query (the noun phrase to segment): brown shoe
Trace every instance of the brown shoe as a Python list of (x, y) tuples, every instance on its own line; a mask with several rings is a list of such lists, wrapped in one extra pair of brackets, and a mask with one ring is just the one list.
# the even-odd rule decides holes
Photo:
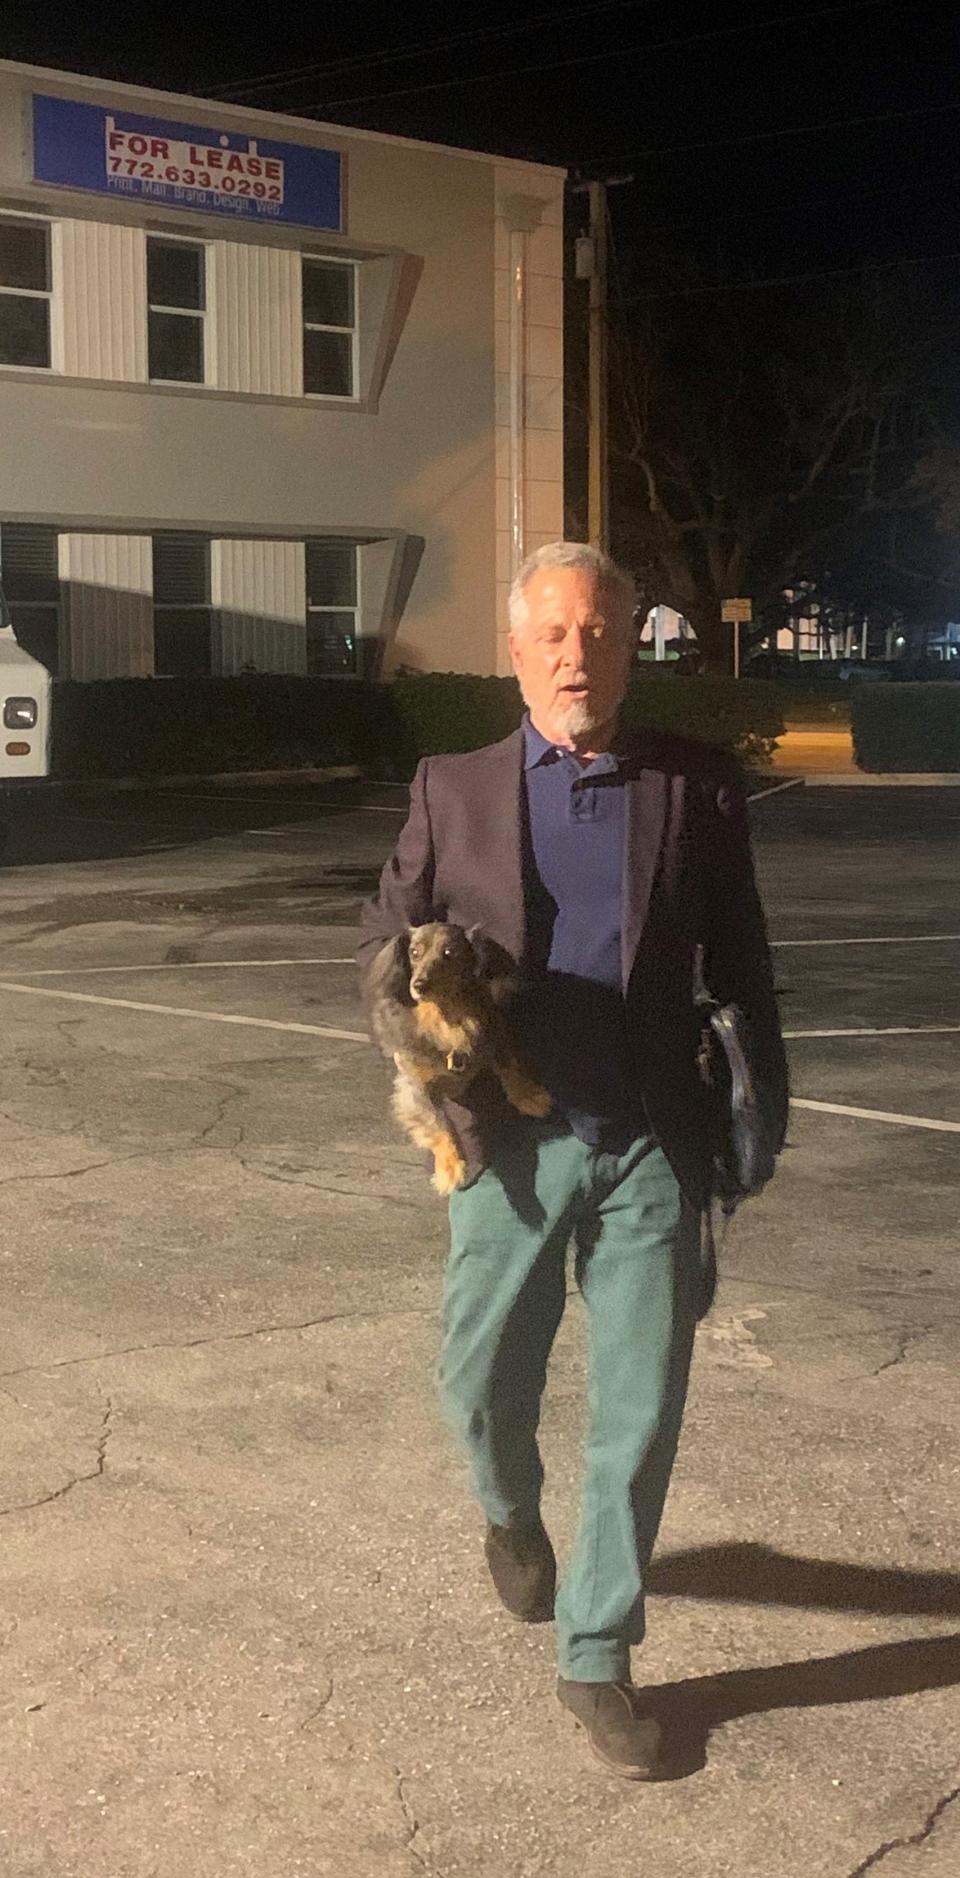
[(484, 1545), (485, 1556), (496, 1591), (509, 1612), (524, 1623), (552, 1622), (556, 1587), (556, 1560), (551, 1542), (540, 1520), (532, 1524), (504, 1527), (488, 1524)]
[(572, 1712), (586, 1733), (592, 1752), (609, 1769), (626, 1778), (639, 1781), (656, 1779), (663, 1775), (661, 1728), (651, 1716), (639, 1714), (637, 1706), (638, 1692), (630, 1682), (578, 1682), (558, 1678), (557, 1691), (560, 1702)]

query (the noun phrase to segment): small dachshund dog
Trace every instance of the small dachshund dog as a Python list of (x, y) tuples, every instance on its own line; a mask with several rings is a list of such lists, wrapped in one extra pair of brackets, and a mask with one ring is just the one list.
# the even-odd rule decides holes
[(380, 949), (371, 969), (366, 992), (377, 1045), (396, 1068), (393, 1098), (393, 1115), (416, 1145), (434, 1155), (433, 1187), (445, 1196), (461, 1186), (467, 1171), (462, 1152), (442, 1113), (444, 1098), (462, 1102), (472, 1082), (484, 1071), (495, 1076), (510, 1104), (522, 1115), (543, 1118), (551, 1112), (551, 1098), (522, 1068), (508, 1033), (504, 1011), (518, 985), (517, 970), (509, 955), (475, 927), (468, 930), (453, 924), (434, 922), (410, 928)]

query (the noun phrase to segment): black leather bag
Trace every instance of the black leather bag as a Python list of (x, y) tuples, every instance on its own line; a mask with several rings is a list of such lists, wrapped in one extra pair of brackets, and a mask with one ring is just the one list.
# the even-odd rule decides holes
[(721, 1005), (704, 994), (697, 1000), (702, 1022), (698, 1063), (709, 1101), (713, 1136), (714, 1194), (725, 1213), (731, 1213), (742, 1200), (758, 1194), (774, 1174), (780, 1134), (779, 1122), (757, 1066), (755, 1048), (747, 1018), (736, 1004)]

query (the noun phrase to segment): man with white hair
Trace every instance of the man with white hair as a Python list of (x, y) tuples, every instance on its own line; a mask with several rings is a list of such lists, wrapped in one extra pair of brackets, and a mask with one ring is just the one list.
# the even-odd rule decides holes
[[(497, 1594), (517, 1619), (556, 1622), (560, 1696), (607, 1767), (633, 1780), (664, 1772), (659, 1729), (631, 1681), (630, 1649), (644, 1638), (644, 1578), (662, 1512), (680, 1431), (695, 1324), (711, 1302), (714, 1272), (701, 1226), (713, 1179), (709, 1106), (697, 1068), (699, 976), (719, 1002), (736, 1001), (751, 1024), (765, 1086), (786, 1127), (786, 1073), (764, 924), (754, 879), (744, 800), (734, 762), (712, 747), (617, 725), (634, 649), (634, 583), (594, 546), (561, 542), (534, 553), (519, 571), (510, 595), (510, 652), (527, 710), (520, 729), (493, 747), (421, 761), (412, 785), (409, 817), (364, 919), (361, 965), (407, 926), (434, 920), (479, 926), (523, 967), (524, 987), (512, 1015), (519, 1051), (555, 1104), (546, 1122), (519, 1117), (492, 1082), (471, 1087), (469, 1108), (448, 1104), (445, 1115), (467, 1162), (466, 1182), (450, 1198), (451, 1247), (445, 1282), (439, 1380), (444, 1411), (469, 1460), (473, 1489), (487, 1517), (485, 1555)], [(591, 1372), (580, 1526), (557, 1594), (554, 1550), (540, 1517), (543, 1468), (536, 1438), (548, 1359), (565, 1304), (568, 1244), (588, 1318)]]

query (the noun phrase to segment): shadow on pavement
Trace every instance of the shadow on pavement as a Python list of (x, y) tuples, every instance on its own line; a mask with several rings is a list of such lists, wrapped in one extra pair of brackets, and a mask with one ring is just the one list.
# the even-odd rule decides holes
[[(160, 787), (131, 791), (80, 784), (21, 793), (0, 801), (0, 861), (5, 868), (138, 857), (176, 849), (285, 824), (295, 831), (299, 822), (333, 821), (367, 799), (358, 783), (325, 782), (315, 785), (293, 783), (269, 788), (252, 782), (247, 790), (201, 783), (180, 792)], [(392, 800), (403, 799), (395, 791)]]
[[(779, 1709), (825, 1706), (886, 1699), (960, 1683), (960, 1633), (948, 1633), (767, 1667), (741, 1669), (644, 1689), (644, 1700), (664, 1730), (665, 1757), (672, 1779), (683, 1778), (705, 1766), (710, 1733), (727, 1721)], [(662, 1557), (650, 1570), (647, 1589), (659, 1595), (869, 1613), (948, 1616), (960, 1615), (960, 1576), (943, 1572), (918, 1572), (796, 1557), (744, 1543), (703, 1548)]]

